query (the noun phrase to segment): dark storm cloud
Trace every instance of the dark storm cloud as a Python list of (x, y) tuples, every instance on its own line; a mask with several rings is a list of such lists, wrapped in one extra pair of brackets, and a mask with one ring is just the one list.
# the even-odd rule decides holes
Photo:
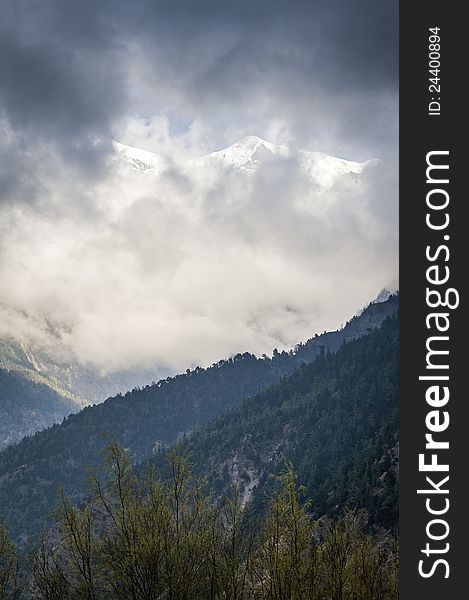
[[(224, 2), (179, 0), (175, 2), (103, 0), (19, 0), (15, 3), (2, 1), (2, 28), (0, 32), (0, 99), (2, 111), (13, 127), (67, 146), (83, 143), (90, 148), (90, 138), (109, 135), (116, 120), (128, 111), (146, 110), (151, 102), (155, 112), (175, 101), (171, 94), (180, 90), (179, 105), (181, 112), (212, 111), (217, 104), (219, 110), (243, 112), (238, 101), (257, 101), (259, 94), (270, 94), (276, 107), (292, 117), (298, 104), (301, 119), (305, 118), (308, 103), (317, 111), (333, 97), (345, 114), (342, 126), (347, 129), (351, 112), (356, 111), (355, 122), (364, 120), (362, 94), (372, 95), (396, 87), (396, 3), (367, 0), (291, 1)], [(131, 102), (128, 75), (134, 59), (141, 61), (146, 73), (156, 75), (150, 99)], [(368, 121), (380, 117), (368, 110)], [(339, 104), (340, 95), (349, 100)], [(133, 55), (136, 46), (142, 49)]]
[(306, 71), (313, 66), (322, 83), (326, 81), (332, 86), (374, 87), (387, 83), (395, 83), (397, 72), (397, 2), (381, 2), (374, 0), (318, 0), (294, 1), (220, 2), (206, 0), (202, 2), (179, 1), (170, 3), (168, 8), (163, 9), (161, 3), (141, 2), (136, 21), (140, 27), (152, 31), (155, 25), (175, 36), (183, 43), (195, 36), (219, 29), (240, 33), (243, 39), (259, 45), (257, 49), (250, 47), (245, 58), (254, 50), (257, 58), (261, 57), (266, 34), (272, 33), (277, 36), (287, 38), (290, 44), (292, 66), (300, 62)]
[[(96, 38), (66, 35), (71, 32), (64, 21), (52, 13), (52, 7), (46, 3), (29, 3), (21, 2), (11, 4), (16, 15), (3, 20), (0, 38), (0, 66), (1, 80), (0, 95), (2, 107), (13, 126), (56, 137), (76, 135), (80, 137), (80, 132), (101, 131), (107, 126), (112, 115), (122, 104), (122, 98), (125, 94), (119, 78), (116, 56), (112, 55), (113, 45), (108, 38), (95, 31)], [(88, 15), (91, 19), (88, 25), (93, 32), (93, 15)], [(33, 20), (37, 14), (37, 23)]]
[[(161, 3), (138, 3), (131, 22), (136, 26), (148, 57), (153, 57), (153, 67), (145, 75), (161, 85), (155, 96), (163, 105), (180, 103), (179, 110), (220, 119), (221, 128), (226, 114), (240, 118), (241, 114), (274, 115), (286, 119), (298, 141), (308, 144), (326, 137), (339, 139), (342, 147), (322, 149), (363, 152), (356, 140), (361, 138), (368, 151), (371, 139), (381, 153), (395, 127), (397, 76), (397, 3), (365, 0), (334, 1), (229, 3), (213, 2), (175, 2), (163, 9)], [(173, 97), (164, 97), (164, 81), (171, 81), (170, 92)], [(323, 129), (329, 120), (329, 136), (323, 136)], [(394, 116), (389, 113), (389, 101), (393, 102)], [(182, 101), (174, 96), (178, 90)]]
[(92, 178), (100, 173), (109, 143), (111, 126), (125, 104), (125, 89), (117, 55), (118, 49), (105, 28), (99, 29), (95, 24), (101, 20), (96, 12), (87, 14), (88, 23), (85, 28), (85, 10), (81, 12), (74, 27), (70, 27), (73, 10), (65, 20), (63, 10), (71, 3), (24, 1), (2, 2), (0, 22), (0, 166), (1, 200), (12, 202), (29, 202), (35, 199), (43, 189), (43, 177), (61, 171), (60, 159), (63, 158), (80, 173)]

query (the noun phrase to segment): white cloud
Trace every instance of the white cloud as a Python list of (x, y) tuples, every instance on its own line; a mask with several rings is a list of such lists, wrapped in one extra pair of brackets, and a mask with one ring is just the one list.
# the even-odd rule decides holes
[[(397, 276), (397, 199), (395, 164), (384, 163), (366, 172), (360, 183), (347, 177), (329, 191), (318, 195), (293, 158), (265, 162), (253, 177), (239, 172), (198, 168), (188, 160), (207, 151), (205, 129), (197, 123), (184, 134), (171, 136), (168, 118), (160, 117), (143, 121), (132, 119), (123, 124), (124, 141), (166, 155), (170, 168), (162, 175), (134, 171), (111, 159), (103, 178), (87, 181), (56, 156), (57, 170), (40, 177), (41, 188), (35, 204), (4, 204), (1, 217), (0, 304), (1, 333), (26, 334), (44, 342), (52, 326), (62, 344), (79, 358), (108, 370), (157, 364), (176, 371), (193, 364), (206, 364), (238, 351), (269, 352), (275, 347), (289, 347), (319, 331), (336, 327)], [(280, 137), (285, 126), (277, 121), (269, 130)]]

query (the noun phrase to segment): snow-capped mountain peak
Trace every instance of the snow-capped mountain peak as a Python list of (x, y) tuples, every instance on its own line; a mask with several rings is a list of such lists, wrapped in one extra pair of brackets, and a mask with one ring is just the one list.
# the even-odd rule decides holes
[(244, 137), (227, 148), (213, 152), (201, 158), (197, 161), (200, 166), (233, 168), (246, 171), (256, 171), (262, 162), (276, 156), (287, 156), (289, 151), (287, 147), (274, 144), (254, 135), (250, 135)]
[(166, 161), (161, 155), (138, 148), (126, 145), (116, 141), (113, 141), (113, 145), (118, 159), (122, 160), (122, 163), (134, 170), (144, 172), (160, 173), (164, 170)]
[(350, 174), (355, 176), (359, 176), (367, 169), (380, 163), (380, 159), (373, 159), (362, 162), (357, 162), (335, 157), (321, 152), (316, 152), (300, 151), (300, 157), (302, 170), (314, 180), (318, 188), (322, 191), (329, 189), (342, 177)]

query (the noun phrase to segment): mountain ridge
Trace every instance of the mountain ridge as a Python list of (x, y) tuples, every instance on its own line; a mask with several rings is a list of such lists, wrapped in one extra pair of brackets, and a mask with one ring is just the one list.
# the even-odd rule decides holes
[(161, 376), (156, 368), (152, 369), (123, 369), (105, 374), (92, 365), (86, 365), (62, 352), (62, 348), (59, 341), (54, 347), (51, 339), (51, 349), (35, 344), (33, 340), (17, 339), (10, 337), (0, 338), (0, 368), (13, 371), (19, 371), (32, 380), (49, 386), (57, 392), (73, 401), (80, 408), (90, 404), (101, 402), (111, 396), (155, 380)]
[[(247, 135), (225, 148), (210, 153), (201, 157), (189, 160), (186, 166), (193, 166), (212, 169), (230, 169), (235, 171), (254, 174), (263, 164), (272, 160), (293, 159), (297, 160), (301, 172), (309, 177), (320, 191), (325, 191), (329, 189), (343, 177), (347, 175), (358, 177), (368, 169), (379, 164), (380, 160), (375, 158), (360, 162), (335, 157), (322, 152), (316, 151), (297, 150), (286, 145), (269, 142), (258, 136), (252, 135)], [(163, 155), (127, 145), (114, 140), (113, 144), (117, 158), (134, 170), (144, 173), (151, 173), (158, 176), (171, 167), (172, 162)]]
[[(250, 502), (255, 511), (262, 510), (264, 499), (270, 497), (276, 479), (288, 460), (304, 488), (304, 497), (312, 502), (310, 509), (317, 518), (336, 513), (345, 506), (367, 510), (369, 522), (377, 526), (392, 527), (397, 526), (398, 468), (398, 318), (396, 314), (386, 317), (380, 327), (363, 336), (344, 343), (334, 354), (324, 350), (311, 362), (304, 365), (275, 384), (227, 411), (206, 425), (200, 427), (178, 445), (178, 452), (191, 456), (197, 476), (206, 476), (209, 485), (221, 496), (228, 494), (233, 483), (238, 488), (242, 504)], [(151, 462), (164, 472), (167, 463), (166, 452), (160, 451)]]
[(207, 369), (197, 368), (184, 374), (162, 380), (156, 384), (115, 396), (98, 405), (86, 407), (79, 413), (66, 418), (63, 422), (3, 450), (0, 454), (0, 504), (15, 540), (24, 539), (35, 533), (50, 513), (59, 483), (75, 501), (84, 497), (86, 486), (86, 465), (98, 464), (107, 439), (114, 439), (128, 450), (134, 463), (140, 462), (162, 447), (168, 447), (197, 426), (211, 420), (238, 403), (273, 384), (305, 363), (310, 362), (325, 348), (333, 352), (349, 339), (366, 335), (382, 322), (388, 314), (394, 314), (398, 307), (398, 297), (392, 297), (387, 302), (369, 305), (361, 315), (352, 319), (342, 330), (315, 336), (291, 352), (274, 352), (272, 358), (259, 358), (247, 353), (216, 363)]
[(68, 396), (55, 390), (53, 386), (43, 383), (39, 380), (35, 380), (20, 370), (8, 370), (0, 368), (0, 449), (17, 442), (27, 436), (60, 422), (67, 416), (79, 410), (79, 405)]

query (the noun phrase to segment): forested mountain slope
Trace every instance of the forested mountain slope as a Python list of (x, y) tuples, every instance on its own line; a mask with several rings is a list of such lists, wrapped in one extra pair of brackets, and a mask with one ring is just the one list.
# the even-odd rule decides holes
[(273, 384), (302, 364), (311, 360), (325, 347), (334, 350), (344, 341), (366, 334), (397, 310), (398, 298), (392, 297), (387, 302), (370, 305), (361, 315), (356, 317), (341, 331), (318, 336), (289, 353), (274, 353), (272, 358), (257, 358), (250, 354), (238, 355), (231, 359), (220, 362), (207, 369), (198, 368), (185, 374), (163, 380), (156, 384), (111, 398), (101, 404), (84, 408), (79, 414), (69, 416), (64, 422), (6, 449), (0, 453), (0, 507), (9, 529), (15, 539), (25, 538), (38, 530), (53, 508), (58, 487), (63, 485), (66, 493), (76, 500), (84, 496), (86, 489), (86, 466), (98, 464), (107, 439), (112, 438), (128, 450), (136, 463), (152, 455), (155, 450), (172, 444), (184, 434), (220, 415), (229, 408)]
[(61, 345), (60, 340), (49, 339), (50, 347), (42, 347), (30, 341), (19, 341), (8, 337), (0, 338), (0, 368), (17, 371), (34, 381), (47, 385), (62, 395), (66, 396), (75, 401), (79, 409), (89, 404), (104, 401), (107, 397), (124, 392), (136, 386), (153, 381), (161, 378), (161, 372), (156, 369), (124, 369), (105, 374), (91, 365), (83, 365), (67, 355)]
[[(285, 467), (285, 459), (289, 460), (298, 474), (299, 483), (305, 486), (305, 497), (312, 500), (311, 509), (317, 516), (332, 514), (346, 505), (366, 509), (372, 523), (389, 527), (397, 525), (398, 403), (398, 315), (386, 319), (381, 328), (361, 338), (343, 345), (335, 354), (324, 353), (277, 384), (249, 399), (199, 430), (182, 443), (182, 448), (188, 450), (199, 474), (205, 474), (218, 493), (227, 493), (232, 482), (237, 483), (244, 501), (251, 500), (260, 508), (274, 481), (274, 476)], [(165, 460), (162, 452), (154, 461), (161, 467)]]
[(49, 386), (32, 380), (19, 371), (10, 371), (0, 368), (0, 449), (8, 445), (19, 441), (24, 437), (61, 421), (71, 413), (78, 410), (76, 403), (68, 397), (60, 394)]

